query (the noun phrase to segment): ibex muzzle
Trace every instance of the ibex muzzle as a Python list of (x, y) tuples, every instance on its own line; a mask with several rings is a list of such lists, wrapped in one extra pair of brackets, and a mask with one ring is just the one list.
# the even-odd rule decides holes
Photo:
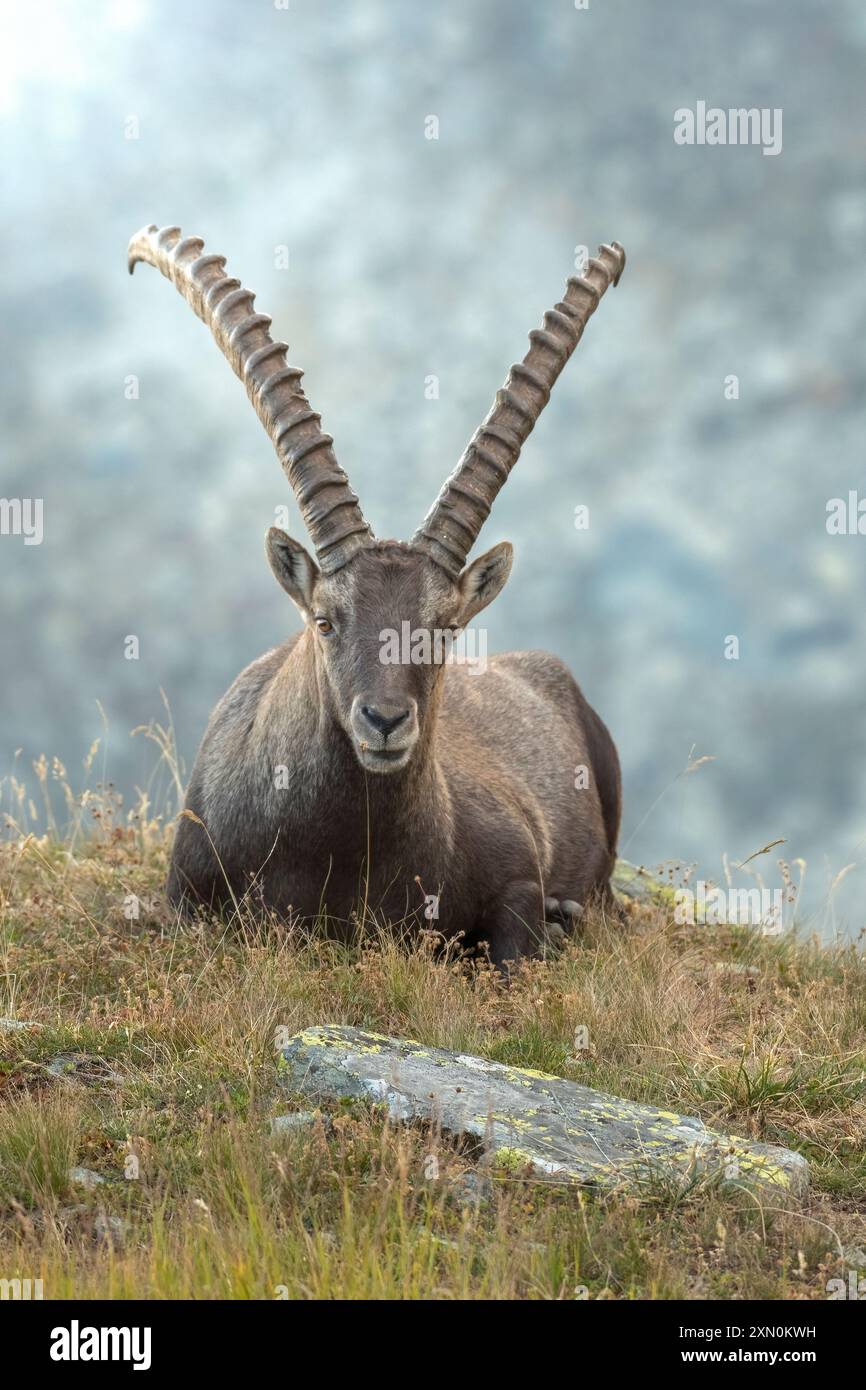
[[(268, 316), (253, 311), (253, 294), (224, 273), (224, 257), (205, 254), (202, 240), (151, 225), (131, 239), (128, 266), (146, 260), (168, 277), (207, 326), (242, 382), (277, 451), (314, 544), (315, 558), (281, 530), (270, 528), (265, 545), (273, 572), (302, 615), (304, 631), (245, 670), (214, 711), (196, 761), (173, 851), (168, 895), (179, 905), (219, 905), (245, 898), (259, 908), (294, 917), (326, 916), (333, 928), (350, 930), (360, 903), (397, 925), (409, 922), (485, 945), (498, 967), (533, 952), (547, 911), (571, 925), (576, 904), (608, 894), (620, 816), (620, 773), (614, 742), (561, 661), (540, 652), (495, 656), (479, 674), (448, 662), (449, 642), (500, 592), (510, 573), (513, 548), (504, 542), (466, 565), (477, 535), (599, 299), (622, 273), (626, 257), (618, 243), (603, 247), (530, 337), (529, 352), (513, 369), (412, 542), (376, 541), (300, 383), (302, 372), (286, 364), (286, 344), (270, 339)], [(394, 635), (406, 632), (425, 638), (408, 659)]]

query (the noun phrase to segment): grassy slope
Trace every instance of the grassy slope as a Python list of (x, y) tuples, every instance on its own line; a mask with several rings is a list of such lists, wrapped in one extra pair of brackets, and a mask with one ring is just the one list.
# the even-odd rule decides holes
[[(452, 1298), (573, 1298), (577, 1287), (604, 1298), (826, 1298), (826, 1280), (848, 1270), (842, 1248), (866, 1245), (866, 963), (851, 950), (829, 950), (736, 929), (675, 927), (664, 910), (634, 906), (626, 929), (595, 920), (558, 960), (530, 965), (511, 989), (380, 937), (362, 950), (291, 940), (276, 931), (267, 941), (218, 923), (178, 928), (161, 899), (166, 845), (160, 834), (117, 828), (70, 852), (54, 839), (27, 837), (0, 847), (0, 1014), (38, 1022), (38, 1029), (0, 1034), (0, 1277), (43, 1277), (46, 1296), (276, 1297)], [(346, 1107), (331, 1124), (274, 1139), (267, 1120), (292, 1107), (275, 1087), (274, 1042), (277, 1032), (324, 1021), (347, 1022), (560, 1073), (617, 1094), (693, 1114), (744, 1135), (797, 1145), (812, 1159), (814, 1192), (799, 1212), (741, 1190), (658, 1191), (639, 1202), (621, 1193), (601, 1198), (499, 1175), (482, 1201), (466, 1197), (472, 1156), (438, 1149), (439, 1177), (429, 1178), (430, 1137), (393, 1129), (378, 1115)], [(83, 1083), (48, 1075), (44, 1063), (70, 1050), (96, 1056)], [(66, 1172), (74, 1164), (96, 1169), (110, 1181), (92, 1192), (70, 1184)], [(138, 921), (123, 917), (124, 898), (134, 892), (142, 901)], [(590, 1047), (572, 1056), (578, 1026), (588, 1026)], [(139, 1177), (123, 1177), (129, 1155), (137, 1159)], [(757, 974), (729, 969), (730, 964), (757, 966)]]

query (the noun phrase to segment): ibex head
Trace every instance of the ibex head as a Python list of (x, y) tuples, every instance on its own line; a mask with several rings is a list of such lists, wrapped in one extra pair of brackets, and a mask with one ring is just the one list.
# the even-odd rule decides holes
[[(336, 717), (352, 741), (360, 761), (368, 771), (387, 772), (406, 767), (422, 734), (429, 728), (449, 639), (494, 598), (506, 581), (512, 560), (512, 547), (505, 542), (482, 556), (454, 580), (421, 549), (392, 542), (373, 543), (357, 552), (351, 563), (330, 574), (322, 573), (304, 548), (284, 532), (272, 527), (267, 536), (267, 552), (275, 576), (297, 606), (312, 634), (316, 661)], [(420, 659), (412, 659), (413, 642), (426, 633), (432, 636), (421, 648)], [(396, 660), (391, 654), (395, 645), (401, 650)]]
[(128, 269), (145, 260), (169, 278), (209, 329), (240, 379), (272, 441), (296, 497), (315, 549), (316, 560), (297, 542), (275, 527), (267, 532), (266, 549), (275, 576), (297, 606), (307, 626), (322, 693), (353, 744), (363, 767), (385, 773), (404, 768), (432, 723), (443, 661), (384, 661), (383, 634), (392, 631), (457, 632), (493, 600), (502, 588), (511, 569), (512, 547), (503, 542), (467, 566), (465, 561), (491, 508), (602, 294), (620, 279), (626, 257), (618, 243), (601, 247), (582, 276), (569, 279), (564, 299), (544, 316), (544, 326), (530, 333), (530, 348), (523, 362), (512, 367), (505, 385), (410, 544), (376, 541), (333, 451), (333, 439), (320, 430), (320, 416), (311, 410), (300, 383), (303, 372), (286, 364), (287, 344), (271, 340), (269, 316), (253, 312), (254, 294), (224, 273), (225, 257), (205, 254), (201, 238), (183, 238), (179, 228), (150, 226), (131, 238)]

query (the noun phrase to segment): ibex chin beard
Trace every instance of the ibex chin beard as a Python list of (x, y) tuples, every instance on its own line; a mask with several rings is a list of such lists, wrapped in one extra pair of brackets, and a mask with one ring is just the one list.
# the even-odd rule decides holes
[(372, 696), (355, 696), (351, 709), (350, 722), (353, 740), (360, 764), (367, 771), (377, 773), (392, 773), (404, 769), (411, 759), (418, 740), (419, 728), (416, 701), (410, 697), (383, 699)]

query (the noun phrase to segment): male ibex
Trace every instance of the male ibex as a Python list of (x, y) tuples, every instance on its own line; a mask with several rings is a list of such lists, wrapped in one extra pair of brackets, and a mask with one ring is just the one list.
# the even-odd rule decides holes
[(170, 279), (208, 328), (247, 390), (295, 493), (318, 560), (280, 529), (268, 530), (265, 549), (273, 572), (302, 615), (303, 631), (256, 661), (239, 676), (212, 714), (192, 774), (173, 852), (167, 892), (176, 905), (222, 905), (248, 894), (280, 916), (316, 917), (349, 928), (361, 902), (391, 922), (434, 926), (447, 938), (460, 932), (468, 945), (486, 944), (498, 968), (531, 952), (545, 921), (555, 914), (566, 927), (588, 898), (608, 896), (620, 818), (620, 766), (611, 736), (561, 661), (540, 651), (495, 656), (482, 674), (452, 663), (387, 664), (381, 658), (384, 631), (460, 630), (500, 593), (512, 565), (512, 546), (502, 542), (467, 566), (467, 555), (599, 299), (621, 276), (626, 258), (620, 245), (603, 246), (530, 338), (531, 342), (411, 543), (376, 541), (300, 383), (302, 372), (286, 364), (287, 345), (269, 337), (270, 317), (253, 311), (254, 294), (224, 273), (225, 257), (204, 253), (201, 239), (151, 225), (131, 239), (128, 268), (144, 260)]

